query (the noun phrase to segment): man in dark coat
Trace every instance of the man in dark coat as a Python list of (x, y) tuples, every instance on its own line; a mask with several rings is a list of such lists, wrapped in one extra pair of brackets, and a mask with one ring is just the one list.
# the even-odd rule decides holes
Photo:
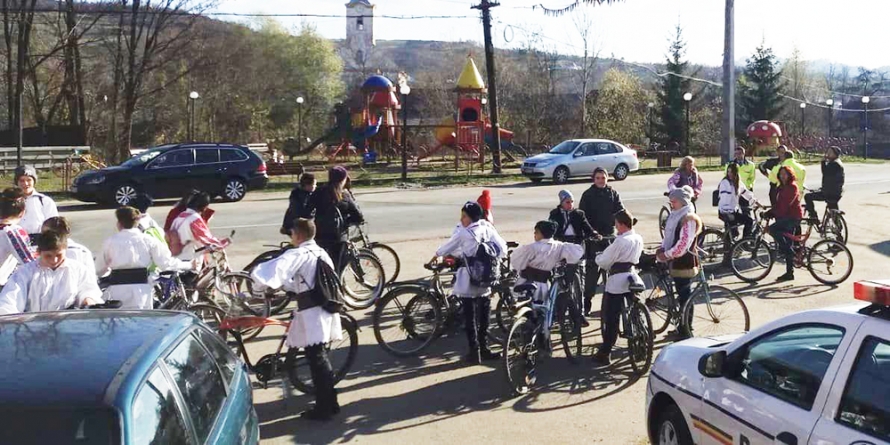
[(281, 235), (290, 235), (292, 228), (293, 230), (295, 220), (301, 216), (303, 211), (310, 199), (316, 188), (316, 179), (314, 175), (310, 173), (304, 173), (300, 178), (299, 185), (292, 190), (289, 197), (289, 205), (286, 211), (280, 231)]
[[(608, 174), (603, 168), (596, 168), (593, 174), (594, 184), (583, 193), (579, 207), (586, 215), (589, 223), (593, 230), (600, 236), (613, 236), (615, 232), (615, 214), (625, 209), (616, 190), (608, 186)], [(597, 282), (600, 271), (595, 262), (596, 254), (604, 250), (608, 244), (601, 241), (593, 241), (588, 243), (586, 261), (584, 314), (589, 315), (592, 299), (597, 289)]]
[(809, 219), (818, 219), (814, 203), (816, 201), (824, 201), (829, 209), (839, 209), (838, 203), (842, 197), (845, 180), (845, 175), (844, 166), (839, 157), (839, 149), (833, 146), (829, 147), (821, 164), (822, 180), (822, 185), (820, 190), (813, 191), (805, 195), (805, 206), (807, 213)]

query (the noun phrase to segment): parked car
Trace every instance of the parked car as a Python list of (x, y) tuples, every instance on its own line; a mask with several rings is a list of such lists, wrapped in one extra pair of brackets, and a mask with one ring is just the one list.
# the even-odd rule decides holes
[(640, 165), (636, 151), (614, 141), (599, 139), (575, 139), (565, 141), (552, 148), (549, 152), (530, 157), (524, 160), (521, 169), (522, 174), (535, 182), (540, 182), (546, 178), (552, 178), (554, 182), (561, 184), (565, 183), (572, 177), (589, 177), (597, 167), (601, 167), (612, 174), (615, 180), (624, 180), (630, 172), (638, 170)]
[(187, 444), (259, 444), (258, 420), (252, 401), (252, 389), (245, 366), (232, 353), (220, 337), (203, 325), (193, 314), (168, 311), (80, 310), (0, 316), (0, 354), (4, 358), (0, 370), (0, 442), (14, 444), (106, 444), (110, 445)]
[(855, 283), (854, 298), (869, 302), (844, 307), (805, 311), (776, 320), (737, 338), (696, 338), (665, 347), (655, 361), (648, 382), (646, 410), (649, 436), (653, 444), (699, 445), (722, 444), (827, 444), (890, 445), (890, 281)]
[(71, 187), (72, 194), (78, 200), (118, 206), (129, 205), (139, 192), (143, 192), (154, 198), (179, 198), (186, 191), (193, 188), (230, 201), (241, 201), (249, 190), (264, 188), (268, 181), (266, 165), (262, 158), (245, 146), (225, 144), (175, 144), (155, 147), (144, 151), (117, 166), (84, 172), (75, 178)]

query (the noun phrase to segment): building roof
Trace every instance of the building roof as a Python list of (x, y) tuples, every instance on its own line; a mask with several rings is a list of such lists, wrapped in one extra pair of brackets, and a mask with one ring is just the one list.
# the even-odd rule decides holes
[(153, 347), (164, 347), (195, 322), (194, 317), (183, 313), (163, 311), (137, 311), (92, 310), (78, 311), (30, 313), (0, 317), (0, 354), (4, 364), (0, 369), (0, 406), (97, 406), (105, 404), (107, 387), (117, 378), (125, 378), (118, 374), (124, 365), (131, 365), (139, 361), (146, 349)]
[(371, 8), (373, 8), (376, 6), (372, 4), (367, 0), (352, 0), (344, 6), (348, 7), (346, 8), (351, 8), (357, 6), (363, 6)]
[(484, 82), (471, 56), (467, 56), (467, 61), (463, 69), (457, 82), (457, 89), (478, 90), (484, 90), (485, 86)]

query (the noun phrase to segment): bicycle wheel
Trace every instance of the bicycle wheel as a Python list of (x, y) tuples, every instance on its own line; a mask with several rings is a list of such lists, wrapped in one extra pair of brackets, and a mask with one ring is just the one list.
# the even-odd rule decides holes
[(635, 298), (629, 311), (628, 321), (631, 325), (630, 334), (628, 338), (628, 342), (629, 356), (632, 368), (637, 375), (641, 376), (648, 372), (652, 362), (654, 343), (654, 335), (652, 329), (652, 322), (648, 311), (645, 305)]
[[(216, 292), (220, 295), (213, 300), (230, 316), (251, 316), (269, 318), (271, 311), (270, 300), (263, 294), (253, 294), (253, 279), (246, 272), (231, 272), (223, 274), (217, 281)], [(262, 331), (263, 327), (245, 329), (241, 332), (244, 342), (253, 339)]]
[(754, 238), (744, 238), (733, 245), (730, 256), (731, 267), (734, 275), (741, 280), (750, 283), (756, 283), (768, 276), (775, 262), (775, 255), (767, 244), (762, 239)]
[(644, 272), (639, 274), (645, 285), (645, 291), (641, 294), (642, 299), (650, 314), (651, 326), (654, 334), (659, 334), (665, 331), (671, 322), (675, 311), (675, 299), (671, 291), (668, 283), (656, 273), (652, 272)]
[(841, 283), (848, 279), (853, 270), (854, 262), (852, 255), (848, 248), (840, 242), (835, 240), (822, 240), (809, 249), (806, 261), (807, 268), (815, 279), (823, 284), (830, 285), (836, 285)]
[(198, 317), (207, 327), (221, 336), (221, 337), (226, 338), (225, 332), (219, 329), (220, 324), (226, 315), (225, 311), (214, 305), (202, 303), (194, 305), (188, 308), (188, 311)]
[[(290, 302), (290, 299), (283, 290), (278, 290), (266, 296), (270, 299), (271, 313), (273, 315), (277, 315), (283, 313)], [(244, 271), (249, 274), (260, 264), (269, 261), (278, 257), (287, 250), (277, 249), (275, 250), (268, 251), (259, 255), (246, 266)]]
[(668, 218), (670, 213), (670, 209), (666, 206), (662, 206), (658, 216), (659, 232), (662, 239), (664, 238), (664, 232)]
[(848, 237), (848, 227), (844, 217), (841, 213), (833, 212), (826, 220), (825, 228), (823, 226), (823, 238), (837, 241), (843, 244), (846, 244)]
[(372, 306), (382, 294), (385, 284), (385, 277), (383, 268), (374, 254), (368, 251), (359, 251), (354, 258), (350, 258), (340, 275), (344, 293), (344, 301), (351, 309), (366, 309)]
[(529, 316), (517, 320), (511, 328), (504, 345), (505, 375), (513, 393), (519, 395), (526, 394), (535, 383), (536, 375), (537, 348), (535, 344), (536, 340), (536, 325)]
[(555, 318), (559, 327), (561, 340), (566, 356), (570, 362), (577, 363), (581, 356), (582, 344), (580, 317), (579, 311), (572, 297), (569, 293), (561, 293), (557, 298), (555, 305), (556, 314)]
[[(341, 339), (331, 341), (325, 347), (334, 375), (334, 385), (338, 383), (346, 376), (354, 362), (358, 351), (357, 327), (355, 321), (344, 315), (340, 314), (341, 334)], [(285, 362), (288, 377), (294, 387), (305, 394), (314, 394), (315, 389), (311, 379), (309, 364), (304, 351), (299, 348), (289, 348)]]
[(513, 306), (514, 302), (512, 295), (508, 294), (500, 293), (500, 297), (496, 305), (495, 311), (496, 321), (497, 325), (502, 333), (505, 335), (509, 334), (509, 331), (515, 321), (515, 315)]
[(443, 319), (439, 302), (429, 290), (421, 287), (410, 287), (406, 286), (394, 289), (388, 293), (380, 300), (373, 313), (373, 328), (375, 337), (379, 345), (386, 351), (398, 357), (404, 357), (417, 355), (428, 346), (436, 337)]
[(683, 316), (681, 326), (682, 330), (686, 336), (710, 337), (747, 332), (750, 327), (750, 322), (748, 310), (742, 299), (733, 290), (720, 286), (701, 285), (694, 292), (683, 308)]
[(389, 284), (395, 282), (400, 272), (400, 260), (396, 251), (389, 246), (381, 243), (373, 242), (369, 244), (370, 251), (372, 251), (379, 261), (386, 276), (386, 283)]
[(721, 266), (724, 262), (726, 255), (726, 248), (724, 236), (724, 232), (711, 228), (707, 228), (699, 235), (698, 242), (700, 250), (700, 260), (702, 266), (709, 270)]

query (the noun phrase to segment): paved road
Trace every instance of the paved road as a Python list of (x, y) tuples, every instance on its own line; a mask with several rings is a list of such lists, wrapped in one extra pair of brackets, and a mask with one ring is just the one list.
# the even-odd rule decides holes
[[(458, 360), (466, 345), (460, 336), (439, 341), (422, 358), (398, 360), (382, 352), (375, 343), (367, 311), (356, 311), (362, 327), (357, 365), (340, 387), (343, 412), (338, 421), (322, 426), (302, 422), (296, 416), (312, 399), (297, 393), (283, 400), (281, 386), (255, 391), (256, 405), (261, 418), (264, 443), (472, 443), (593, 442), (625, 444), (645, 443), (644, 407), (645, 379), (633, 379), (627, 364), (619, 363), (608, 372), (593, 369), (586, 357), (581, 365), (571, 365), (560, 354), (544, 363), (539, 374), (539, 389), (524, 397), (510, 398), (499, 366), (466, 366)], [(885, 222), (890, 219), (890, 178), (887, 165), (851, 165), (847, 167), (847, 195), (842, 202), (850, 228), (849, 245), (857, 262), (851, 279), (835, 288), (818, 285), (805, 271), (798, 271), (798, 281), (777, 285), (770, 282), (782, 272), (776, 271), (763, 286), (748, 286), (729, 276), (718, 280), (744, 295), (755, 326), (792, 312), (848, 302), (854, 280), (887, 277), (890, 231)], [(368, 218), (373, 239), (391, 244), (402, 257), (404, 279), (422, 276), (421, 263), (429, 258), (457, 221), (460, 204), (479, 195), (480, 188), (454, 188), (435, 190), (360, 190), (357, 197)], [(261, 244), (274, 244), (283, 239), (276, 233), (286, 204), (286, 193), (253, 193), (243, 203), (214, 205), (218, 212), (211, 226), (217, 234), (237, 229), (236, 243), (230, 250), (233, 264), (240, 267), (262, 250)], [(491, 186), (497, 226), (505, 238), (527, 243), (532, 237), (532, 226), (557, 204), (557, 191), (567, 187), (579, 200), (588, 183), (578, 182), (562, 187), (552, 185), (510, 184)], [(661, 195), (667, 175), (635, 176), (614, 185), (627, 206), (640, 220), (639, 229), (646, 240), (657, 241), (656, 216), (664, 200)], [(97, 249), (114, 228), (112, 212), (74, 204), (63, 206), (62, 211), (73, 220), (76, 240)], [(720, 177), (718, 173), (705, 173), (705, 202), (700, 203), (700, 212), (708, 222), (718, 222), (709, 198)], [(250, 350), (258, 357), (277, 345), (271, 327)], [(600, 341), (597, 322), (585, 334), (586, 355)], [(820, 177), (817, 166), (808, 167), (808, 185), (818, 186)], [(766, 181), (758, 178), (757, 195), (766, 200)], [(170, 206), (151, 212), (160, 221)]]

